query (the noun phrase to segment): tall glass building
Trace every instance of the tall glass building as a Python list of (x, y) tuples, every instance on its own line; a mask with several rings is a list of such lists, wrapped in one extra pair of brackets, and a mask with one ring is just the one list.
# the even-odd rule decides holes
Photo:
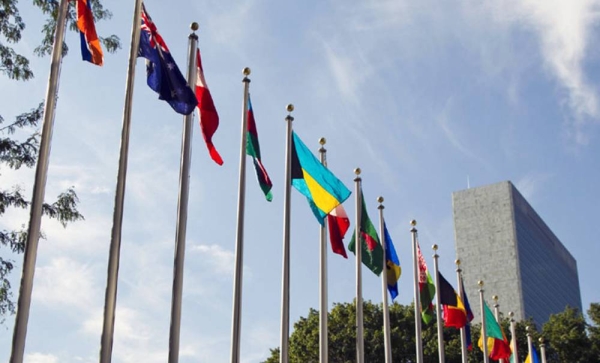
[(492, 295), (498, 295), (500, 310), (505, 314), (512, 310), (518, 320), (532, 317), (539, 329), (546, 322), (551, 314), (562, 312), (566, 306), (582, 309), (576, 260), (563, 245), (510, 181), (506, 181), (490, 185), (453, 192), (453, 208), (457, 257), (461, 260), (465, 289), (475, 315), (479, 317), (479, 295), (477, 281), (484, 281), (485, 296), (489, 306), (493, 306)]

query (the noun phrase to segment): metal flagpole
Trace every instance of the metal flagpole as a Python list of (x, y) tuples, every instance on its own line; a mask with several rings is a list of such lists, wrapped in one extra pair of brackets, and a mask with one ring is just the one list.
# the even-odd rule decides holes
[(431, 247), (434, 251), (434, 265), (435, 277), (436, 299), (436, 318), (437, 322), (438, 342), (439, 359), (439, 363), (444, 363), (445, 361), (444, 343), (443, 330), (443, 326), (441, 310), (441, 296), (439, 288), (439, 283), (438, 260), (439, 256), (437, 253), (438, 246), (439, 245), (435, 244)]
[[(180, 174), (180, 182), (176, 228), (173, 281), (171, 311), (171, 318), (169, 342), (169, 363), (177, 363), (179, 359), (180, 336), (181, 320), (183, 280), (188, 206), (189, 196), (189, 179), (191, 159), (191, 141), (193, 129), (193, 112), (184, 116), (183, 129)], [(192, 90), (195, 86), (197, 74), (196, 55), (198, 36), (194, 33), (198, 28), (198, 23), (194, 22), (191, 26), (193, 32), (189, 35), (188, 54), (188, 64), (187, 81)]]
[[(501, 324), (500, 317), (499, 306), (498, 301), (498, 297), (499, 296), (495, 295), (491, 298), (494, 300), (494, 315), (496, 320), (499, 325)], [(505, 363), (504, 359), (501, 359), (497, 362), (501, 363)]]
[(540, 346), (540, 351), (542, 363), (547, 363), (546, 359), (545, 342), (543, 337), (541, 337), (539, 338)]
[(484, 303), (484, 292), (483, 288), (484, 282), (480, 280), (478, 281), (480, 297), (480, 302), (482, 322), (482, 330), (481, 335), (483, 350), (484, 359), (484, 363), (489, 363), (489, 355), (487, 341), (486, 323)]
[(247, 128), (249, 86), (250, 80), (248, 77), (252, 71), (247, 67), (243, 69), (244, 77), (242, 81), (244, 84), (243, 97), (240, 153), (239, 174), (238, 206), (237, 215), (237, 233), (235, 255), (235, 262), (232, 323), (231, 358), (231, 363), (240, 363), (241, 332), (242, 285), (243, 281), (243, 252), (245, 201), (246, 171), (246, 150), (248, 127)]
[(420, 312), (421, 308), (420, 296), (419, 281), (419, 272), (417, 250), (417, 229), (415, 228), (417, 224), (416, 220), (412, 220), (410, 223), (412, 227), (411, 229), (412, 239), (413, 264), (414, 280), (414, 290), (415, 312), (415, 331), (416, 353), (416, 363), (423, 363), (423, 352), (421, 332), (421, 316)]
[(513, 317), (514, 317), (513, 311), (509, 312), (510, 321), (511, 339), (511, 345), (512, 355), (514, 358), (514, 363), (518, 363), (519, 362), (518, 355), (518, 347), (516, 333), (516, 323)]
[(139, 46), (142, 0), (135, 0), (130, 50), (126, 82), (125, 102), (123, 113), (123, 120), (119, 161), (113, 218), (107, 276), (107, 283), (105, 295), (104, 315), (100, 354), (100, 363), (111, 363), (117, 291), (117, 287), (120, 253), (124, 198), (125, 191), (128, 157), (129, 139), (131, 124), (132, 103), (134, 84), (135, 68)]
[[(528, 347), (528, 356), (531, 356), (532, 354), (533, 348), (533, 344), (529, 326), (526, 326), (526, 332)], [(533, 362), (533, 359), (532, 360)]]
[[(468, 363), (468, 350), (467, 346), (466, 327), (462, 327), (460, 330), (461, 342), (461, 347), (462, 363)], [(462, 270), (460, 267), (461, 262), (460, 259), (455, 260), (457, 276), (457, 281), (459, 292), (460, 297), (464, 304), (465, 298), (465, 293), (463, 289), (462, 276)], [(466, 323), (469, 324), (469, 322)]]
[(379, 211), (381, 243), (383, 248), (383, 262), (384, 270), (382, 273), (382, 301), (384, 325), (384, 339), (385, 359), (385, 363), (392, 363), (391, 338), (391, 330), (389, 313), (387, 284), (388, 286), (387, 273), (387, 250), (386, 237), (385, 233), (383, 212), (384, 208), (383, 203), (384, 199), (381, 195), (377, 200), (380, 204), (378, 207)]
[(284, 198), (284, 215), (283, 238), (282, 279), (281, 321), (280, 354), (280, 363), (288, 363), (289, 337), (289, 316), (290, 294), (289, 288), (290, 280), (290, 219), (291, 197), (291, 177), (292, 137), (292, 123), (294, 119), (290, 114), (294, 109), (293, 104), (288, 104), (286, 109), (290, 113), (286, 118), (286, 154)]
[(362, 208), (362, 202), (361, 176), (360, 178), (361, 171), (360, 167), (354, 170), (356, 176), (354, 180), (355, 181), (356, 203), (356, 216), (355, 220), (356, 230), (355, 236), (356, 276), (356, 348), (357, 358), (356, 363), (364, 363), (364, 337), (363, 314), (362, 281), (362, 245), (360, 237), (361, 218)]
[[(328, 363), (328, 282), (327, 259), (327, 240), (326, 235), (327, 231), (325, 221), (320, 227), (320, 301), (319, 322), (320, 326), (319, 331), (319, 363)], [(319, 141), (321, 146), (319, 150), (320, 156), (320, 162), (325, 166), (327, 166), (326, 157), (327, 150), (325, 148), (326, 140), (323, 136)]]
[(61, 0), (59, 6), (54, 40), (51, 58), (51, 66), (46, 95), (42, 130), (32, 198), (27, 240), (25, 246), (23, 268), (17, 307), (10, 362), (15, 363), (23, 362), (28, 322), (30, 309), (34, 275), (41, 224), (42, 210), (44, 200), (55, 112), (61, 67), (64, 35), (69, 1)]

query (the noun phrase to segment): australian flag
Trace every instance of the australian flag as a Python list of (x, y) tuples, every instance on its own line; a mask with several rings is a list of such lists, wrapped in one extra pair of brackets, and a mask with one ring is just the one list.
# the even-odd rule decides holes
[(139, 44), (138, 57), (142, 57), (147, 59), (147, 83), (149, 87), (159, 94), (159, 99), (167, 101), (176, 112), (185, 115), (189, 115), (194, 110), (198, 103), (195, 95), (177, 66), (166, 44), (146, 11), (145, 6), (142, 5), (140, 41)]

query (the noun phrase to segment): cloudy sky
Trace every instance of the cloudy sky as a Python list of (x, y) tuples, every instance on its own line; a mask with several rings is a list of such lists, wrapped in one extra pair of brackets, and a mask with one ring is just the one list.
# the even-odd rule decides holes
[[(327, 137), (329, 167), (352, 189), (353, 169), (361, 166), (364, 192), (370, 214), (376, 222), (376, 197), (384, 196), (387, 223), (405, 272), (400, 281), (398, 302), (408, 304), (412, 298), (409, 220), (417, 219), (421, 245), (430, 265), (432, 243), (440, 245), (440, 270), (451, 276), (455, 257), (451, 197), (453, 191), (511, 179), (577, 260), (584, 309), (600, 299), (596, 281), (600, 206), (600, 111), (599, 98), (600, 54), (597, 49), (600, 0), (365, 0), (343, 1), (202, 0), (170, 2), (146, 0), (146, 6), (181, 68), (185, 69), (189, 23), (200, 22), (199, 40), (206, 76), (222, 121), (213, 141), (226, 162), (220, 167), (210, 160), (195, 119), (181, 337), (181, 362), (221, 363), (229, 360), (242, 90), (242, 67), (252, 68), (250, 85), (264, 162), (274, 184), (272, 203), (266, 202), (249, 168), (247, 182), (242, 339), (243, 363), (261, 362), (279, 342), (284, 162), (286, 104), (294, 103), (294, 129), (316, 152), (319, 137)], [(87, 218), (66, 228), (45, 219), (41, 227), (48, 239), (40, 243), (26, 349), (27, 363), (98, 362), (101, 329), (133, 2), (105, 0), (115, 18), (97, 25), (100, 34), (117, 34), (125, 47), (115, 55), (107, 55), (102, 69), (79, 60), (77, 34), (70, 32), (66, 40), (73, 50), (63, 62), (47, 187), (48, 199), (73, 185), (81, 199), (80, 210)], [(170, 304), (181, 142), (182, 118), (146, 86), (142, 60), (137, 67), (125, 206), (113, 362), (163, 362), (167, 360)], [(291, 322), (318, 306), (318, 226), (304, 199), (295, 191), (292, 196)], [(50, 59), (32, 57), (35, 79), (21, 84), (4, 78), (0, 92), (3, 115), (7, 120), (37, 105), (45, 96)], [(330, 303), (351, 301), (354, 296), (354, 261), (329, 255)], [(41, 14), (23, 2), (22, 14), (28, 26), (17, 49), (29, 56), (40, 40)], [(1, 169), (3, 189), (19, 183), (28, 196), (32, 189), (33, 172)], [(381, 302), (381, 280), (364, 270), (364, 299)], [(14, 319), (10, 318), (0, 330), (0, 362), (8, 360)], [(17, 228), (29, 221), (27, 211), (6, 213), (0, 221), (1, 228)], [(18, 256), (12, 285), (18, 290), (22, 256)], [(347, 202), (350, 216), (355, 208)]]

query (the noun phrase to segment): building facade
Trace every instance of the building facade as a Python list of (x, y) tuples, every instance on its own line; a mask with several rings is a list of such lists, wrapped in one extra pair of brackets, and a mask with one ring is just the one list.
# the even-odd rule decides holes
[(465, 289), (475, 315), (480, 317), (478, 281), (483, 280), (486, 302), (493, 309), (492, 295), (498, 295), (500, 310), (506, 315), (510, 311), (514, 312), (517, 320), (532, 318), (539, 329), (548, 319), (551, 314), (562, 312), (567, 305), (582, 310), (581, 299), (576, 261), (568, 251), (510, 181), (506, 181), (490, 185), (454, 192), (452, 196), (457, 257), (461, 260)]

